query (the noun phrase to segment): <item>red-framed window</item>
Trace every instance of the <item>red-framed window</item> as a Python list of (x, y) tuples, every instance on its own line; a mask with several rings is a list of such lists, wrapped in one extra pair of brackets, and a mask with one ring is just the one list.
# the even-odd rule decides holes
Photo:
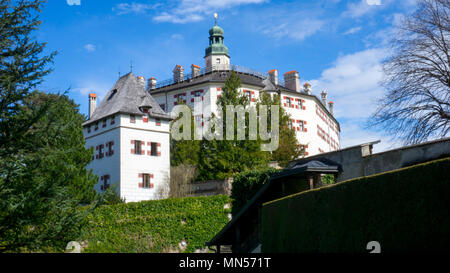
[(146, 173), (142, 173), (140, 174), (139, 175), (140, 180), (141, 179), (139, 184), (139, 188), (143, 188), (150, 189), (154, 188), (154, 184), (150, 182), (152, 178), (153, 180), (154, 176), (153, 174)]
[(110, 179), (110, 175), (105, 175), (101, 177), (101, 182), (104, 184), (100, 186), (100, 187), (102, 191), (106, 191), (109, 187), (110, 189), (110, 185), (109, 183)]

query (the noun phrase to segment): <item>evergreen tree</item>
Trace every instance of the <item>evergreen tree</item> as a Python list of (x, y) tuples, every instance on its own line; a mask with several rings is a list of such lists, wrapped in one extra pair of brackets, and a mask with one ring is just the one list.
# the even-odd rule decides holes
[[(287, 167), (290, 161), (298, 158), (304, 154), (304, 149), (300, 146), (296, 137), (296, 131), (292, 128), (288, 127), (291, 122), (291, 119), (287, 112), (281, 106), (281, 100), (279, 94), (274, 94), (272, 98), (269, 93), (261, 92), (260, 97), (258, 104), (258, 109), (260, 104), (268, 106), (268, 117), (271, 117), (271, 110), (269, 106), (274, 105), (279, 105), (279, 125), (280, 131), (279, 146), (277, 150), (271, 153), (271, 160), (279, 163), (281, 167)], [(271, 123), (269, 121), (268, 125), (269, 131), (270, 129)]]
[(86, 165), (90, 162), (93, 152), (85, 149), (81, 123), (85, 120), (78, 112), (77, 106), (65, 96), (49, 95), (33, 91), (50, 71), (48, 64), (52, 61), (54, 53), (41, 57), (45, 44), (31, 40), (30, 36), (40, 23), (38, 19), (39, 10), (44, 1), (18, 1), (0, 0), (0, 169), (0, 252), (32, 251), (48, 247), (63, 248), (70, 241), (76, 238), (83, 220), (83, 215), (78, 208), (79, 202), (89, 202), (94, 199), (93, 186), (98, 180), (93, 174), (85, 170)]
[(249, 140), (249, 121), (248, 114), (246, 114), (246, 128), (245, 132), (246, 140), (237, 140), (238, 129), (237, 128), (237, 113), (234, 114), (234, 140), (227, 140), (226, 132), (227, 122), (226, 118), (227, 114), (227, 105), (250, 107), (250, 102), (247, 96), (239, 92), (241, 85), (240, 79), (233, 70), (226, 81), (223, 88), (222, 96), (218, 99), (217, 106), (222, 109), (224, 140), (202, 140), (200, 145), (199, 166), (199, 179), (203, 180), (216, 179), (223, 179), (232, 176), (237, 173), (258, 167), (267, 165), (270, 156), (265, 152), (261, 151), (261, 139), (253, 140)]

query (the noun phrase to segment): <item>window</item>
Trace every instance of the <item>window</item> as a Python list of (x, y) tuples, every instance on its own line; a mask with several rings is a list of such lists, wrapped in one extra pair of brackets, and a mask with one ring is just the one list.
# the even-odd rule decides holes
[(111, 94), (108, 98), (108, 101), (112, 99), (116, 94), (117, 93), (117, 89), (114, 89)]
[(303, 103), (302, 99), (299, 99), (298, 102), (298, 106), (301, 111), (303, 108)]
[(299, 131), (303, 132), (304, 130), (304, 121), (300, 121), (299, 124)]
[(287, 107), (291, 107), (291, 98), (289, 97), (288, 96), (286, 100), (287, 102)]
[(221, 62), (220, 58), (217, 58), (216, 60), (216, 64), (220, 64)]
[(161, 126), (161, 119), (157, 118), (156, 117), (155, 122), (156, 126)]
[(111, 123), (109, 124), (114, 125), (115, 123), (115, 116), (112, 116), (111, 121)]
[(143, 188), (150, 188), (151, 184), (150, 186), (150, 174), (143, 174)]
[(104, 150), (104, 145), (102, 144), (98, 146), (97, 145), (96, 149), (98, 152), (97, 156), (96, 154), (96, 159), (102, 159), (104, 157), (103, 148)]
[(142, 178), (141, 182), (139, 184), (139, 188), (145, 188), (149, 189), (154, 188), (154, 184), (150, 182), (152, 178), (153, 180), (154, 176), (153, 174), (139, 174), (139, 178)]
[(107, 149), (106, 156), (110, 156), (114, 155), (114, 149), (113, 151), (114, 142), (112, 141), (108, 142), (106, 145)]
[(151, 156), (158, 156), (158, 143), (156, 143), (152, 142), (151, 145)]
[(130, 115), (130, 123), (136, 123), (136, 116), (134, 115)]
[(100, 187), (102, 191), (106, 191), (110, 186), (109, 181), (110, 181), (110, 177), (109, 175), (105, 175), (101, 177), (101, 181), (103, 182), (103, 186), (102, 184), (101, 187)]
[(141, 155), (142, 153), (142, 141), (135, 140), (134, 142), (135, 146), (135, 147), (134, 151), (136, 155)]

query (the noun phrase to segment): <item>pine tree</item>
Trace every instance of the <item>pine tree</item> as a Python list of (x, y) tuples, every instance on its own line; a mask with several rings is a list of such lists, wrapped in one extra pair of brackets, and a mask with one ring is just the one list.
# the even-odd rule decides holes
[(90, 172), (86, 171), (85, 167), (91, 160), (93, 152), (84, 148), (82, 122), (86, 119), (78, 111), (78, 106), (65, 96), (33, 92), (51, 70), (47, 67), (52, 61), (55, 53), (42, 57), (45, 44), (34, 41), (30, 37), (33, 31), (37, 29), (40, 23), (38, 16), (44, 1), (18, 1), (0, 0), (0, 163), (0, 252), (35, 251), (47, 247), (61, 249), (70, 241), (75, 240), (85, 215), (79, 209), (79, 204), (92, 201), (97, 196), (93, 191), (93, 185), (99, 180)]
[(237, 173), (262, 166), (266, 166), (269, 160), (269, 155), (265, 152), (261, 151), (261, 139), (253, 140), (249, 140), (249, 135), (248, 128), (249, 120), (247, 116), (246, 121), (246, 140), (237, 140), (237, 115), (235, 112), (234, 123), (234, 140), (227, 140), (226, 132), (227, 122), (225, 117), (227, 116), (227, 105), (250, 107), (250, 102), (246, 96), (239, 91), (241, 84), (240, 79), (233, 70), (226, 81), (223, 88), (222, 96), (218, 99), (217, 106), (222, 109), (224, 140), (207, 140), (205, 139), (201, 141), (199, 160), (199, 179), (203, 180), (216, 179), (222, 179), (230, 177)]

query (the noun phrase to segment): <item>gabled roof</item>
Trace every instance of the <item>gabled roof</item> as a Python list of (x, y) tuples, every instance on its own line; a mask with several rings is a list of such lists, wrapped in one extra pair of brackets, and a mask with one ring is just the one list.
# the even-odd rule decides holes
[(119, 113), (123, 113), (141, 115), (145, 115), (139, 108), (143, 105), (150, 106), (151, 108), (148, 113), (148, 116), (165, 119), (171, 119), (170, 115), (163, 111), (159, 105), (151, 95), (146, 91), (145, 86), (139, 84), (136, 76), (130, 73), (123, 76), (117, 81), (112, 89), (108, 93), (94, 112), (91, 118), (82, 125), (87, 125), (93, 123), (109, 116)]

